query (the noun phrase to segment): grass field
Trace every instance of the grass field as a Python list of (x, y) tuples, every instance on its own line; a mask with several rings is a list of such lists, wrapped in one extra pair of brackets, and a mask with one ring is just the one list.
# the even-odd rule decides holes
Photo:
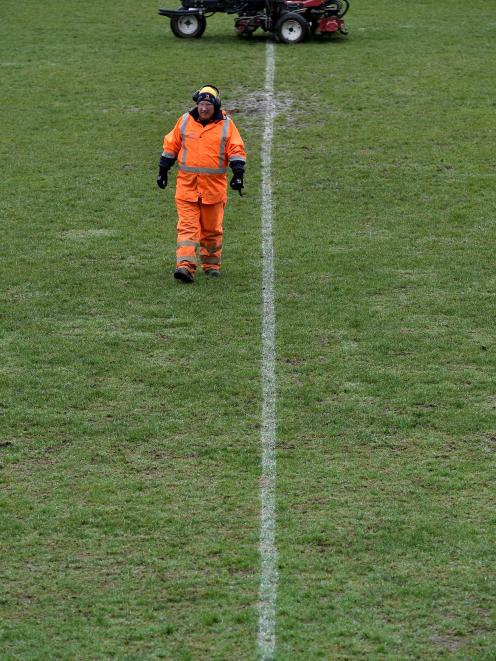
[[(214, 16), (200, 40), (177, 40), (154, 2), (123, 0), (118, 3), (3, 0), (0, 9), (1, 180), (0, 489), (0, 657), (7, 660), (98, 659), (257, 659), (260, 498), (261, 326), (260, 158), (264, 103), (265, 35), (244, 42), (234, 36), (231, 16)], [(348, 38), (276, 47), (276, 119), (273, 150), (277, 406), (277, 545), (279, 557), (276, 656), (277, 660), (350, 659), (494, 659), (496, 650), (494, 469), (496, 441), (495, 244), (496, 7), (485, 0), (473, 0), (463, 21), (451, 2), (351, 0)], [(205, 81), (217, 84), (244, 137), (248, 153), (245, 199), (232, 195), (226, 212), (223, 278), (186, 287), (174, 282), (175, 214), (172, 185), (163, 193), (154, 184), (163, 135), (190, 104), (190, 93)]]

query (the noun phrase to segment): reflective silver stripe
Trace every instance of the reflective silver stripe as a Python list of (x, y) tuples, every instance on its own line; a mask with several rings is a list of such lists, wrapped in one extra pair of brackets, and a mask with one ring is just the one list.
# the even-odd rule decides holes
[(197, 242), (190, 240), (185, 240), (177, 242), (177, 247), (190, 246), (198, 247), (200, 244)]
[(176, 261), (176, 265), (177, 264), (184, 262), (193, 263), (193, 260), (189, 257), (185, 256), (187, 257), (177, 257)]
[(185, 132), (187, 121), (188, 121), (189, 113), (185, 113), (183, 116), (183, 121), (180, 128), (180, 132), (182, 144), (183, 154), (182, 163), (184, 164), (186, 160), (186, 153), (187, 151), (184, 143), (185, 137)]
[(223, 167), (224, 158), (225, 142), (226, 142), (228, 127), (230, 120), (229, 116), (226, 116), (223, 127), (222, 132), (219, 153), (219, 168)]
[(163, 151), (162, 154), (162, 156), (169, 158), (177, 158), (177, 154), (170, 152)]
[(213, 174), (211, 175), (225, 174), (227, 171), (227, 167), (221, 168), (211, 168), (199, 167), (187, 166), (183, 164), (178, 165), (179, 170), (187, 172), (205, 174)]
[(221, 261), (220, 257), (212, 257), (202, 256), (201, 259), (201, 263), (204, 264), (219, 264), (222, 262)]
[(211, 246), (201, 243), (201, 248), (205, 250), (209, 253), (212, 254), (218, 251), (222, 250), (222, 244)]
[(230, 158), (230, 163), (231, 165), (233, 161), (241, 161), (244, 163), (246, 162), (246, 158), (245, 158), (241, 156), (234, 156)]

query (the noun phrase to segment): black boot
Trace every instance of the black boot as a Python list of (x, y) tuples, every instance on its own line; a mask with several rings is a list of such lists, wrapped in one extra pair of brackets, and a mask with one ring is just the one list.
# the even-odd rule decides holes
[(174, 278), (184, 283), (194, 283), (194, 277), (192, 273), (185, 267), (180, 267), (175, 270), (174, 274)]

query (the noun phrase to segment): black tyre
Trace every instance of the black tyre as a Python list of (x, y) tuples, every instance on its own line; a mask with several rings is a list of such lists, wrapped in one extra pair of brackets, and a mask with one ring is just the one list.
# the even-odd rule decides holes
[(206, 26), (206, 20), (203, 15), (195, 14), (190, 14), (192, 15), (175, 16), (171, 18), (171, 29), (174, 35), (179, 38), (200, 38), (205, 30)]
[(279, 41), (284, 43), (291, 44), (302, 42), (307, 37), (308, 31), (308, 23), (302, 16), (296, 13), (290, 12), (284, 14), (277, 22), (275, 26), (275, 34)]
[(347, 12), (349, 8), (349, 0), (341, 0), (339, 4), (340, 4), (339, 11), (339, 17), (342, 18)]

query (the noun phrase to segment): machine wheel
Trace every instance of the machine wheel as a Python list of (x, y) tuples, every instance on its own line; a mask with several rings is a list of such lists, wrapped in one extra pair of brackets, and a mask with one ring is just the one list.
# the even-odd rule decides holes
[(300, 15), (294, 12), (290, 12), (283, 15), (277, 22), (275, 26), (275, 33), (279, 41), (289, 44), (299, 43), (306, 38), (308, 31), (308, 22)]
[(179, 16), (173, 16), (170, 23), (173, 34), (179, 38), (200, 38), (205, 30), (206, 26), (206, 20), (203, 15), (195, 14)]

